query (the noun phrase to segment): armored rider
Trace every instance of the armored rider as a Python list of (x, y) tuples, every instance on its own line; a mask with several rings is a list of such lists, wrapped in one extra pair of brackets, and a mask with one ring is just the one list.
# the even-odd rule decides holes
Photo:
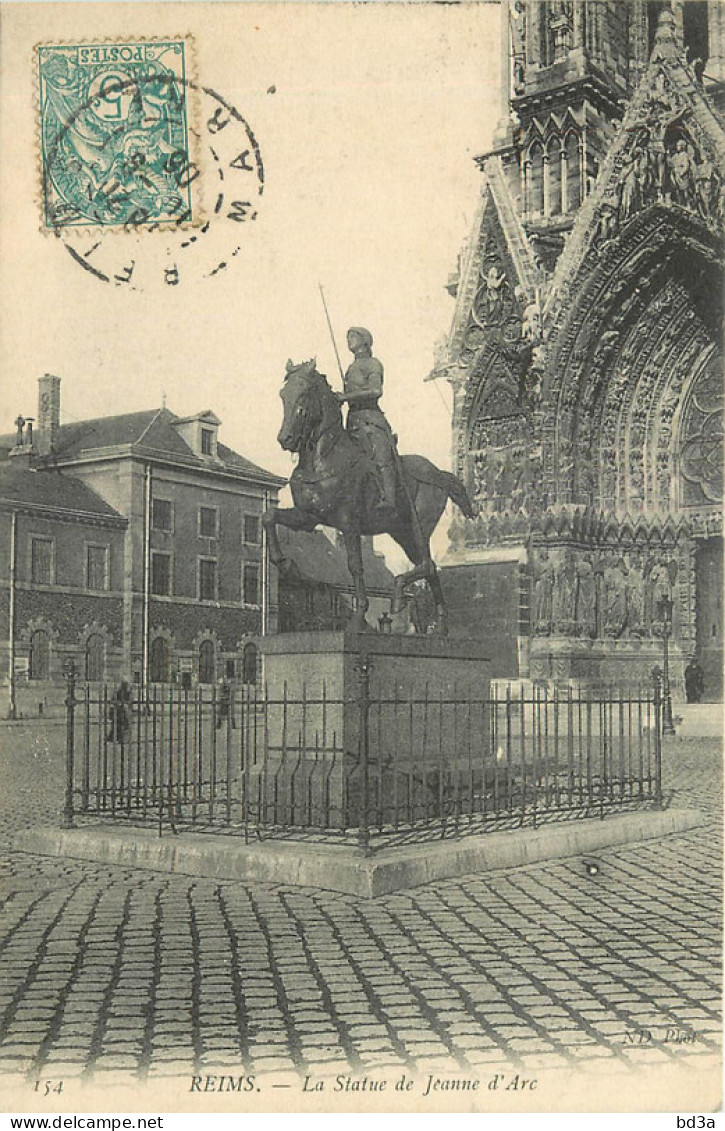
[(388, 422), (378, 403), (383, 391), (383, 364), (372, 355), (372, 336), (366, 328), (352, 326), (347, 333), (347, 344), (355, 359), (344, 374), (344, 393), (339, 394), (339, 401), (348, 403), (347, 431), (366, 451), (373, 461), (378, 473), (381, 497), (378, 507), (381, 514), (389, 515), (395, 508), (397, 479), (395, 438)]

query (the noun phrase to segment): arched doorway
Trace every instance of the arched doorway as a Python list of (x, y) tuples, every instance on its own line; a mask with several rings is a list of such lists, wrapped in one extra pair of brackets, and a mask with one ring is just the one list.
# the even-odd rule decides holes
[(210, 684), (214, 682), (215, 676), (215, 652), (213, 640), (203, 640), (199, 648), (198, 667), (198, 678), (200, 683)]
[(170, 658), (168, 641), (163, 637), (156, 637), (151, 644), (150, 653), (149, 676), (150, 682), (155, 683), (165, 683), (169, 681), (169, 662)]
[(50, 639), (47, 631), (43, 629), (38, 629), (31, 635), (30, 642), (28, 679), (35, 681), (47, 681), (50, 677)]
[(242, 661), (242, 683), (252, 685), (256, 684), (257, 680), (258, 649), (253, 643), (249, 642), (244, 647)]
[(722, 359), (718, 351), (713, 351), (694, 381), (682, 412), (678, 458), (680, 501), (686, 514), (691, 515), (694, 536), (695, 612), (695, 654), (704, 674), (704, 699), (711, 701), (721, 701), (723, 692), (723, 540), (717, 529), (721, 513), (723, 494), (723, 404)]
[(87, 637), (85, 651), (85, 680), (91, 682), (101, 682), (104, 677), (104, 668), (105, 650), (103, 637), (98, 632)]

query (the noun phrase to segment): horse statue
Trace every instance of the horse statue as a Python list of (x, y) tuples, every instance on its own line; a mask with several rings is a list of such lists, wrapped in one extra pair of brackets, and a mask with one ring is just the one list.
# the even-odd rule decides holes
[(293, 530), (312, 532), (319, 524), (330, 526), (343, 535), (349, 571), (354, 583), (353, 613), (349, 627), (354, 631), (365, 631), (369, 627), (364, 619), (368, 606), (363, 573), (361, 537), (365, 535), (388, 534), (396, 541), (413, 564), (413, 569), (395, 578), (392, 612), (401, 611), (405, 586), (421, 578), (428, 582), (436, 607), (435, 632), (446, 635), (446, 609), (439, 575), (430, 553), (430, 538), (450, 497), (467, 517), (473, 517), (474, 511), (466, 489), (456, 476), (440, 469), (420, 455), (395, 456), (399, 475), (394, 508), (386, 512), (379, 507), (380, 489), (375, 467), (363, 448), (344, 428), (339, 399), (312, 360), (297, 364), (288, 361), (281, 397), (285, 414), (277, 439), (283, 449), (298, 454), (298, 463), (289, 480), (294, 506), (290, 508), (270, 507), (263, 516), (271, 561), (282, 570), (287, 566), (276, 530), (278, 523)]

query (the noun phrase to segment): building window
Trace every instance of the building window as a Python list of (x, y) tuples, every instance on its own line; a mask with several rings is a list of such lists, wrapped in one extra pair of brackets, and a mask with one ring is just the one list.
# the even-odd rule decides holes
[(547, 148), (547, 156), (545, 166), (546, 188), (546, 209), (547, 215), (559, 215), (562, 210), (561, 159), (561, 147), (558, 138), (552, 138)]
[(109, 587), (108, 552), (108, 547), (100, 545), (87, 545), (86, 572), (86, 585), (89, 590), (104, 590)]
[(536, 143), (530, 148), (528, 171), (528, 210), (531, 215), (542, 215), (544, 211), (544, 173), (543, 150), (540, 144)]
[(258, 564), (254, 563), (244, 563), (242, 573), (242, 600), (244, 605), (258, 606), (260, 603), (260, 568)]
[(153, 552), (151, 556), (151, 591), (153, 595), (162, 596), (169, 596), (171, 592), (171, 555), (167, 553)]
[(50, 642), (48, 634), (45, 630), (39, 629), (33, 633), (30, 639), (30, 645), (28, 679), (40, 681), (49, 679), (50, 659)]
[(244, 647), (242, 661), (242, 683), (254, 685), (257, 681), (258, 653), (256, 646), (252, 643), (247, 643)]
[(207, 538), (217, 538), (218, 518), (217, 508), (213, 507), (200, 506), (199, 511), (199, 536)]
[[(695, 72), (698, 73), (698, 66), (704, 67), (709, 57), (708, 3), (704, 0), (689, 0), (682, 7), (684, 46), (689, 51), (689, 58), (694, 61), (700, 60), (700, 64), (695, 64)], [(715, 18), (720, 19), (719, 13)]]
[(581, 202), (581, 180), (579, 150), (579, 144), (577, 135), (570, 131), (566, 136), (565, 143), (566, 167), (566, 193), (565, 210), (570, 213), (577, 210)]
[(198, 678), (200, 683), (213, 683), (215, 678), (215, 652), (213, 640), (205, 640), (200, 644), (199, 653)]
[(54, 544), (52, 539), (33, 537), (31, 541), (31, 578), (33, 583), (40, 584), (53, 584), (53, 556)]
[(152, 528), (159, 531), (170, 532), (173, 530), (173, 505), (171, 501), (158, 498), (152, 499)]
[(156, 683), (165, 683), (169, 681), (169, 646), (167, 640), (162, 637), (157, 637), (151, 642), (150, 655), (150, 665), (149, 677), (151, 682)]
[(99, 682), (103, 680), (104, 676), (104, 642), (103, 637), (99, 634), (93, 634), (87, 638), (85, 652), (85, 680), (91, 682)]
[(243, 520), (243, 540), (245, 544), (255, 545), (259, 545), (261, 541), (261, 528), (260, 517), (257, 515), (245, 514)]
[(204, 601), (213, 601), (217, 599), (217, 594), (216, 590), (217, 582), (217, 562), (212, 559), (199, 558), (198, 567), (198, 586), (199, 600)]
[(205, 428), (201, 428), (201, 451), (203, 455), (211, 456), (213, 453), (213, 444), (214, 434), (213, 430)]

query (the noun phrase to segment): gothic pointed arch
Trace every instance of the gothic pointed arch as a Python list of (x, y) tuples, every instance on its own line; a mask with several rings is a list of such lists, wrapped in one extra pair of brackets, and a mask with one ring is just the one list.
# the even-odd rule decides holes
[(693, 381), (708, 357), (716, 368), (719, 361), (720, 315), (715, 297), (722, 292), (722, 243), (717, 232), (694, 215), (655, 204), (639, 213), (601, 249), (591, 249), (578, 268), (571, 306), (562, 311), (548, 342), (546, 373), (542, 389), (542, 430), (553, 439), (544, 452), (544, 485), (551, 502), (589, 505), (618, 513), (667, 512), (678, 505), (675, 470), (678, 465), (678, 430), (674, 425)]

